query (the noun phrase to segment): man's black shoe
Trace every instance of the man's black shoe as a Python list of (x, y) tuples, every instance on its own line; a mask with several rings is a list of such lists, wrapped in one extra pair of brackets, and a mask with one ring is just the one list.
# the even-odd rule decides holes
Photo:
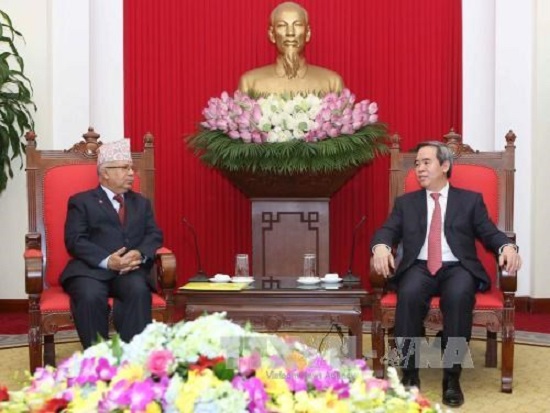
[(447, 406), (452, 407), (457, 407), (461, 406), (464, 402), (464, 397), (463, 393), (461, 389), (458, 375), (446, 375), (443, 380), (443, 392), (442, 403)]
[(411, 371), (407, 370), (403, 370), (403, 375), (401, 380), (401, 384), (408, 390), (412, 387), (416, 387), (420, 390), (420, 381), (419, 374), (418, 370), (413, 370)]

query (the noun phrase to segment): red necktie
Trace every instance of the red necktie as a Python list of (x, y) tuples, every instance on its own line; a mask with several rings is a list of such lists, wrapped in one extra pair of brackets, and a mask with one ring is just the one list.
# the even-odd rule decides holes
[(441, 230), (442, 223), (441, 210), (439, 202), (440, 193), (433, 193), (429, 195), (434, 199), (435, 205), (430, 226), (428, 237), (427, 267), (431, 274), (435, 275), (442, 265), (442, 253)]
[(115, 200), (120, 204), (118, 212), (119, 218), (121, 224), (124, 224), (125, 218), (125, 214), (124, 199), (122, 195), (121, 194), (117, 194), (112, 198)]

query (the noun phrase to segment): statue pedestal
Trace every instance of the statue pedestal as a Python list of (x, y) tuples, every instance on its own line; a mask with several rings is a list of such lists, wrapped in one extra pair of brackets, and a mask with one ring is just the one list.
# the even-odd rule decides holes
[(252, 201), (252, 273), (256, 278), (283, 277), (297, 277), (303, 274), (303, 254), (308, 253), (315, 253), (317, 258), (317, 272), (322, 276), (329, 272), (330, 258), (329, 246), (330, 242), (329, 206), (330, 198), (341, 186), (355, 174), (359, 168), (352, 168), (347, 170), (325, 174), (274, 175), (259, 173), (221, 172)]

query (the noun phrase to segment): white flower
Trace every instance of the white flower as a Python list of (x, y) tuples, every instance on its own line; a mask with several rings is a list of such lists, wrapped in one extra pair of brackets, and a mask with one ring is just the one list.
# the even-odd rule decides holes
[(144, 365), (151, 352), (155, 350), (162, 350), (166, 344), (171, 338), (171, 330), (169, 326), (163, 323), (154, 321), (148, 325), (141, 334), (135, 336), (129, 344), (124, 345), (124, 353), (121, 361), (128, 361), (135, 364)]

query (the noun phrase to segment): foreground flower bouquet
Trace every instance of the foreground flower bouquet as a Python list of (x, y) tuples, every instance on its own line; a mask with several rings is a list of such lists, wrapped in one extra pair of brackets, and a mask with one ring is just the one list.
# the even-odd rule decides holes
[(116, 338), (75, 354), (55, 368), (49, 367), (37, 369), (28, 387), (16, 392), (9, 392), (9, 401), (0, 403), (0, 412), (52, 412), (59, 411), (82, 412), (309, 412), (433, 412), (440, 411), (415, 391), (407, 392), (400, 383), (394, 369), (388, 371), (389, 381), (376, 379), (363, 360), (331, 359), (324, 358), (316, 351), (297, 342), (286, 342), (277, 336), (255, 333), (226, 320), (224, 314), (217, 313), (171, 327), (161, 323), (150, 324), (144, 332), (125, 345)]
[(204, 120), (201, 124), (201, 130), (189, 138), (188, 143), (206, 164), (229, 172), (240, 171), (287, 175), (302, 173), (329, 173), (359, 166), (371, 160), (376, 156), (387, 152), (385, 141), (387, 133), (386, 126), (378, 121), (378, 107), (376, 103), (365, 100), (355, 104), (355, 95), (346, 89), (339, 94), (331, 93), (321, 96), (313, 94), (288, 96), (270, 95), (254, 98), (238, 91), (232, 97), (225, 92), (218, 98), (211, 98), (203, 112)]

